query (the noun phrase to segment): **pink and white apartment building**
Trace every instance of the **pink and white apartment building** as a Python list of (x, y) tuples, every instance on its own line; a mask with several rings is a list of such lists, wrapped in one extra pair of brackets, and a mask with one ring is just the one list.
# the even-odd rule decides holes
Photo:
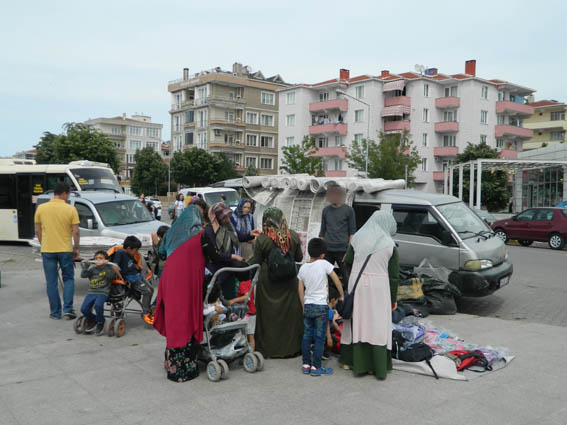
[(476, 60), (470, 60), (465, 63), (465, 72), (451, 75), (439, 73), (436, 68), (429, 68), (423, 73), (407, 72), (395, 75), (385, 70), (379, 76), (363, 75), (350, 78), (349, 70), (341, 69), (337, 78), (314, 84), (299, 84), (279, 90), (279, 159), (281, 167), (282, 147), (300, 143), (305, 135), (314, 136), (319, 149), (316, 155), (323, 157), (326, 175), (330, 177), (346, 176), (354, 170), (349, 169), (346, 154), (353, 140), (372, 139), (377, 141), (379, 132), (391, 134), (407, 130), (423, 161), (415, 174), (417, 188), (431, 192), (443, 192), (443, 171), (469, 144), (484, 142), (499, 149), (502, 158), (516, 158), (524, 142), (532, 137), (533, 131), (522, 127), (523, 119), (534, 114), (534, 109), (526, 103), (526, 97), (531, 96), (534, 90), (502, 80), (476, 77)]

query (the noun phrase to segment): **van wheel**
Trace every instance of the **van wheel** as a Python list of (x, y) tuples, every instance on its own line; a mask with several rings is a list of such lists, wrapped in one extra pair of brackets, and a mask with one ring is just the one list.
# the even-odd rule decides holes
[(554, 233), (549, 236), (549, 238), (548, 243), (550, 248), (556, 250), (560, 250), (564, 248), (565, 242), (563, 236), (558, 233)]
[(508, 237), (507, 233), (501, 228), (497, 228), (494, 233), (499, 238), (506, 244), (508, 241), (509, 240)]
[(527, 240), (519, 240), (520, 245), (527, 247), (531, 246), (533, 243), (533, 241)]

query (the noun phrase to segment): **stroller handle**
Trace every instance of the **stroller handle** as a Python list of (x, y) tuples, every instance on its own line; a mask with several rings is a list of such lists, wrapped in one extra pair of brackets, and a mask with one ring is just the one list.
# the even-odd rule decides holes
[[(251, 288), (249, 292), (246, 301), (247, 303), (250, 295), (256, 284), (259, 277), (259, 270), (262, 265), (256, 264), (241, 268), (235, 267), (225, 267), (220, 269), (215, 272), (209, 284), (208, 285), (206, 295), (203, 303), (204, 307), (206, 305), (211, 292), (216, 282), (217, 277), (221, 274), (225, 272), (239, 272), (237, 273), (248, 272), (256, 269), (252, 282)], [(221, 292), (221, 299), (224, 305), (224, 300)]]

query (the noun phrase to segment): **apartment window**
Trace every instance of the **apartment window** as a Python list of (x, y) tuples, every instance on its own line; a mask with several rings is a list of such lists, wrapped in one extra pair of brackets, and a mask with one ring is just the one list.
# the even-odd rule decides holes
[(235, 92), (233, 91), (229, 91), (229, 97), (228, 95), (229, 100), (234, 100), (235, 96)]
[(113, 134), (119, 135), (123, 132), (121, 132), (121, 128), (119, 127), (112, 127), (111, 132)]
[(266, 92), (261, 92), (261, 103), (265, 105), (275, 105), (275, 95), (274, 93)]
[(422, 146), (427, 147), (428, 145), (428, 135), (427, 133), (423, 133), (422, 136)]
[(249, 124), (257, 125), (258, 123), (258, 113), (254, 112), (246, 112), (246, 123)]
[(129, 147), (130, 145), (130, 149), (137, 150), (142, 148), (142, 142), (139, 140), (130, 140)]
[(428, 171), (428, 169), (427, 158), (422, 158), (421, 161), (421, 170), (424, 171)]
[(260, 146), (266, 148), (272, 148), (274, 147), (273, 144), (274, 139), (273, 136), (261, 136), (260, 141)]
[(338, 136), (335, 136), (335, 146), (340, 147), (340, 146), (344, 146), (344, 137), (340, 135), (336, 135)]
[(261, 158), (260, 161), (260, 168), (263, 169), (272, 169), (273, 167), (273, 159), (271, 158)]
[(553, 141), (560, 141), (564, 140), (565, 136), (565, 132), (563, 131), (554, 131), (550, 133), (550, 140)]
[(355, 97), (359, 99), (361, 99), (365, 97), (365, 87), (364, 85), (360, 85), (355, 87)]
[(321, 103), (322, 102), (327, 101), (328, 99), (328, 92), (321, 92), (319, 95)]
[(424, 84), (423, 89), (424, 89), (423, 92), (424, 97), (429, 97), (429, 84)]
[(295, 103), (295, 92), (288, 92), (286, 95), (286, 104), (289, 105), (294, 105)]
[(551, 117), (551, 121), (564, 120), (565, 120), (565, 112), (562, 112), (558, 111), (556, 112), (552, 112), (550, 113)]
[(207, 109), (203, 109), (205, 110), (199, 111), (198, 116), (198, 126), (201, 127), (206, 127), (207, 125), (208, 117), (208, 113)]
[(180, 94), (175, 94), (175, 101), (176, 105), (180, 105), (182, 100), (182, 95)]
[(198, 132), (197, 142), (197, 146), (202, 149), (206, 149), (207, 145), (207, 132), (200, 132), (199, 134)]
[(198, 96), (196, 96), (200, 99), (206, 99), (208, 96), (208, 87), (206, 86), (204, 87), (202, 87), (198, 88), (197, 92)]
[(425, 109), (424, 107), (422, 117), (423, 118), (423, 122), (427, 123), (428, 121), (429, 123), (429, 111), (426, 107)]
[(149, 137), (155, 138), (159, 138), (160, 136), (160, 129), (156, 128), (154, 128), (148, 127), (150, 128), (146, 128), (146, 135)]
[(503, 115), (497, 115), (497, 125), (504, 125), (505, 123), (505, 116)]
[(355, 122), (363, 122), (364, 120), (364, 110), (355, 110)]
[[(129, 134), (132, 135), (137, 136), (141, 136), (142, 132), (142, 128), (141, 127), (137, 127), (131, 126), (129, 128)], [(177, 115), (176, 118), (179, 118)]]
[(456, 146), (456, 136), (454, 135), (444, 135), (443, 138), (443, 146), (446, 147), (452, 147)]
[(190, 146), (193, 145), (194, 141), (194, 133), (192, 132), (187, 132), (189, 133), (185, 133), (185, 144), (186, 146)]
[(231, 134), (224, 134), (224, 143), (229, 145), (233, 145), (234, 140), (234, 136)]
[(159, 151), (159, 147), (158, 142), (154, 141), (147, 141), (146, 143), (146, 147), (151, 147), (155, 151)]
[(444, 90), (444, 96), (447, 97), (457, 97), (457, 86), (452, 86), (450, 87), (445, 87)]
[(496, 147), (498, 148), (502, 148), (504, 145), (504, 139), (502, 138), (497, 138), (496, 141)]
[(293, 135), (292, 137), (286, 137), (286, 146), (290, 147), (294, 145), (295, 144)]
[(444, 123), (445, 122), (456, 122), (457, 120), (457, 112), (456, 110), (454, 111), (444, 111), (443, 116)]
[(274, 116), (272, 115), (265, 114), (261, 114), (261, 125), (273, 127), (274, 125)]
[(480, 135), (480, 142), (483, 143), (487, 143), (487, 135)]
[(245, 167), (248, 168), (252, 166), (252, 167), (257, 168), (257, 158), (255, 157), (245, 157)]
[(327, 148), (328, 146), (328, 138), (326, 137), (319, 137), (318, 139), (317, 137), (316, 146), (319, 148)]
[(130, 164), (135, 164), (135, 155), (133, 154), (128, 154), (126, 155), (127, 157), (127, 163)]
[(234, 112), (230, 112), (226, 111), (225, 114), (225, 120), (230, 123), (233, 123), (234, 121)]
[(498, 101), (504, 101), (505, 97), (505, 93), (502, 91), (498, 91)]
[(193, 123), (194, 121), (194, 111), (192, 110), (188, 111), (187, 110), (185, 115), (186, 115), (185, 119), (186, 123)]
[(481, 98), (484, 99), (488, 99), (488, 86), (482, 86), (481, 91)]
[(334, 159), (334, 170), (342, 170), (343, 168), (343, 160), (339, 159)]
[(251, 134), (247, 134), (246, 137), (246, 146), (257, 146), (257, 135)]
[(286, 126), (289, 127), (294, 127), (295, 125), (295, 114), (291, 114), (286, 116)]
[(355, 134), (354, 137), (354, 141), (358, 143), (361, 143), (363, 139), (363, 134)]
[(488, 111), (481, 110), (481, 116), (480, 120), (481, 124), (487, 124)]

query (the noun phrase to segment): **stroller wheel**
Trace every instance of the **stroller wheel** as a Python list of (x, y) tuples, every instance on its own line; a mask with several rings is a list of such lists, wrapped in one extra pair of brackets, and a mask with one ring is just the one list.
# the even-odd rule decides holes
[(212, 361), (208, 363), (207, 368), (207, 376), (210, 381), (214, 382), (218, 382), (221, 378), (222, 374), (222, 370), (220, 365), (216, 362)]
[(220, 366), (222, 371), (221, 374), (221, 379), (228, 379), (229, 375), (229, 367), (226, 361), (221, 359), (220, 358), (217, 362)]
[(79, 316), (74, 322), (73, 327), (74, 331), (78, 334), (82, 334), (84, 331), (84, 323), (85, 319), (84, 316)]
[(125, 321), (122, 319), (117, 319), (114, 325), (114, 333), (117, 338), (122, 337), (125, 333)]
[(257, 371), (261, 371), (264, 369), (264, 365), (265, 361), (264, 356), (259, 352), (255, 352), (253, 353), (257, 359), (258, 362)]
[(114, 330), (116, 319), (112, 318), (108, 323), (107, 335), (110, 337), (113, 337), (115, 333)]
[(244, 357), (243, 361), (243, 365), (246, 372), (251, 373), (255, 373), (258, 369), (258, 358), (252, 353), (247, 353)]

